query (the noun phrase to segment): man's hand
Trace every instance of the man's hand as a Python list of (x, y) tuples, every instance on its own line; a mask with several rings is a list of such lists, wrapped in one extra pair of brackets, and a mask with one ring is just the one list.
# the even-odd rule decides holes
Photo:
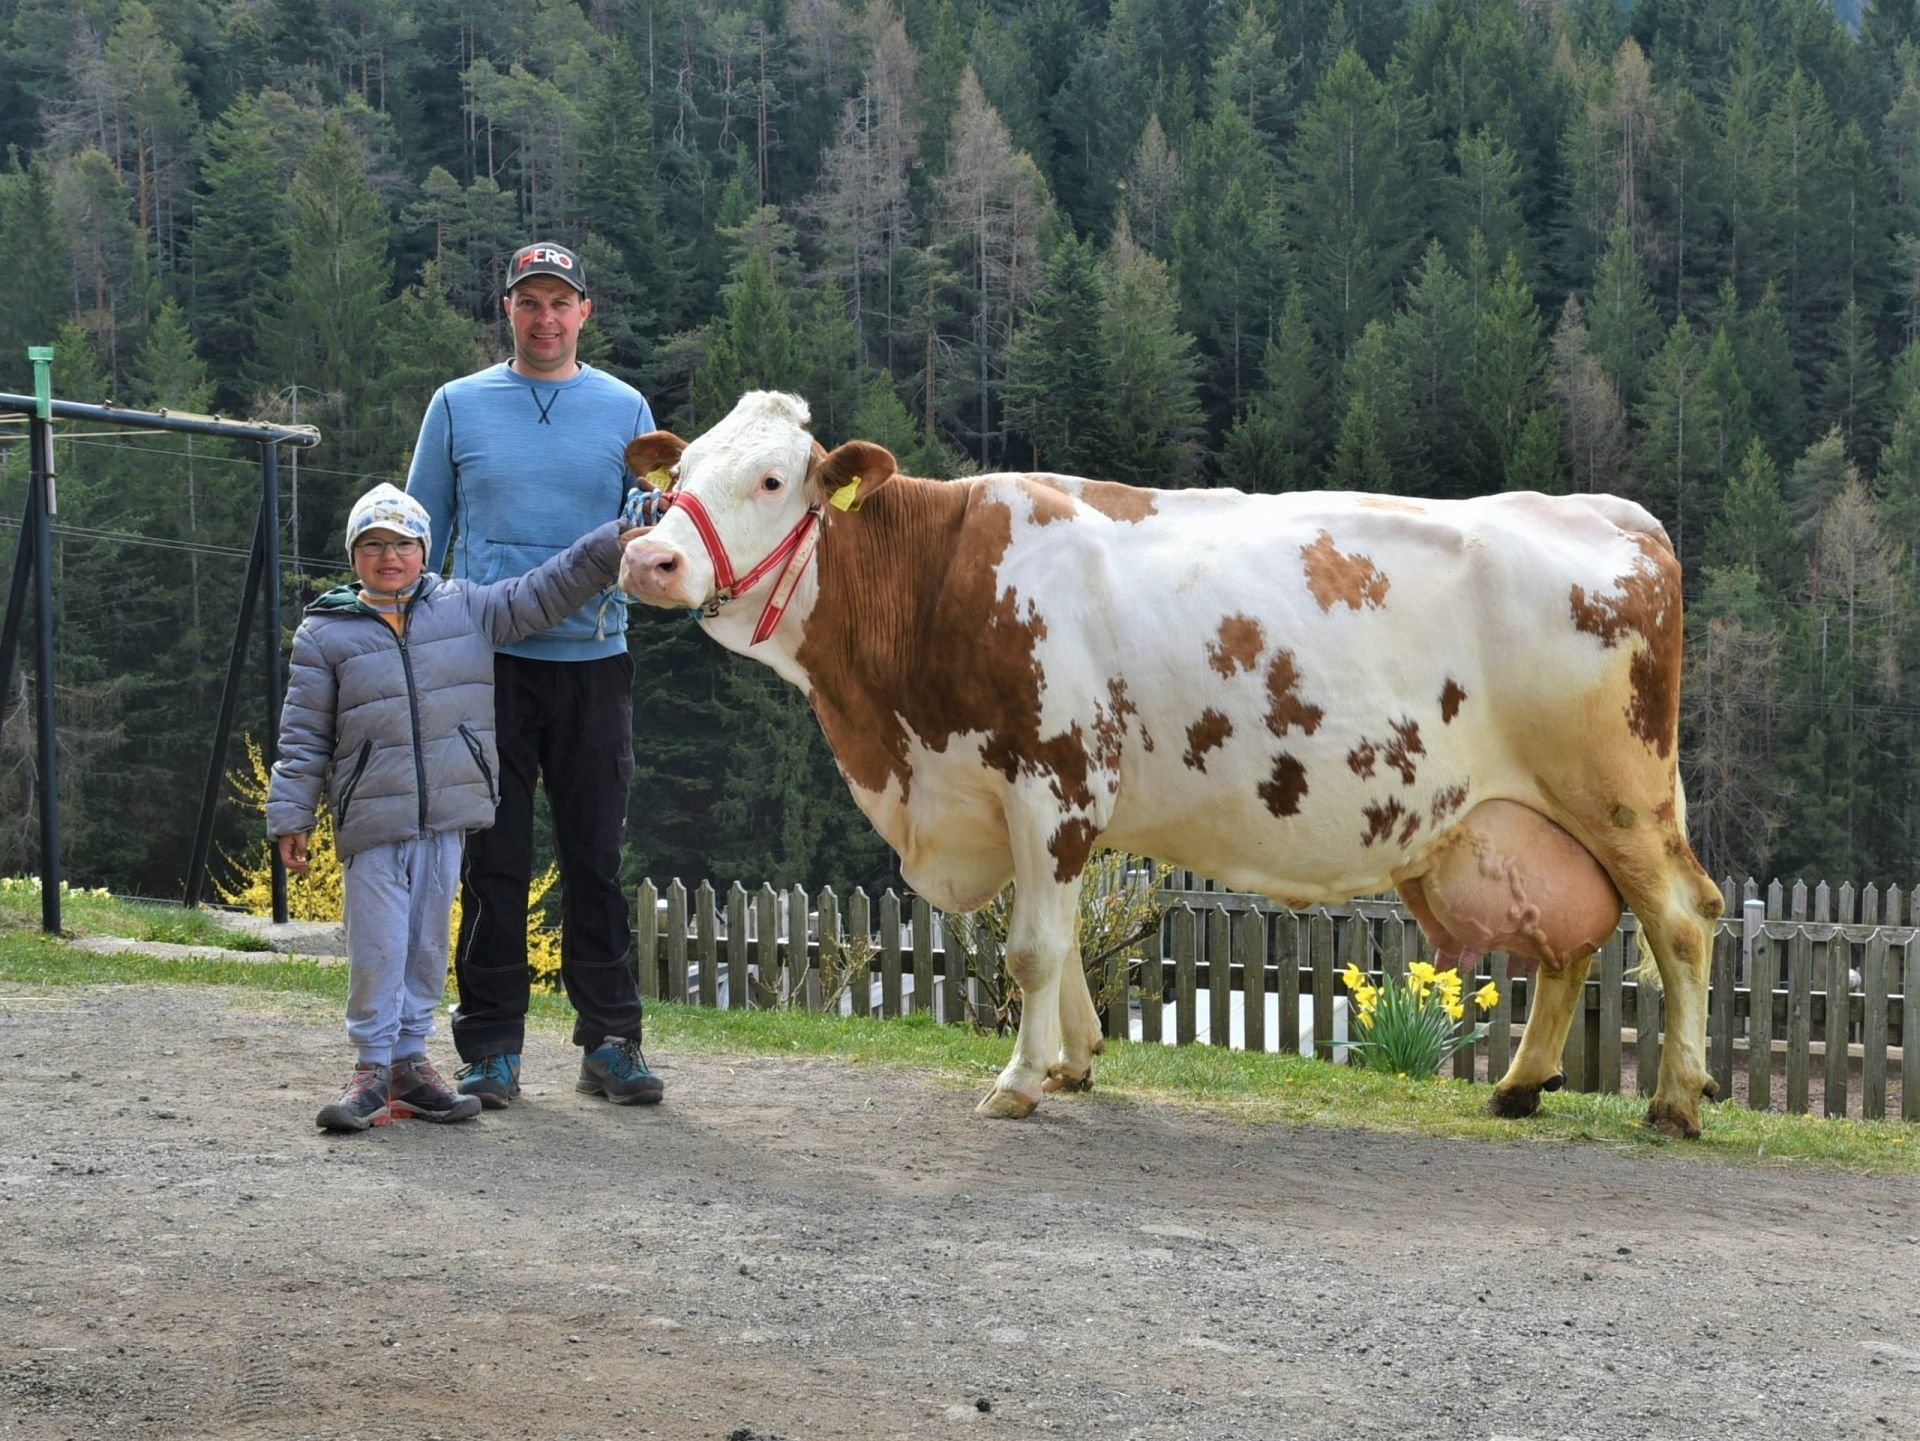
[(278, 848), (280, 856), (288, 871), (297, 875), (309, 874), (308, 850), (310, 833), (301, 832), (278, 836)]

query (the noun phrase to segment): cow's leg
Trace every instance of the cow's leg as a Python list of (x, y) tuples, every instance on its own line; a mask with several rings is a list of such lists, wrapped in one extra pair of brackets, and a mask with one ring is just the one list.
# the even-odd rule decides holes
[(1713, 926), (1724, 906), (1719, 890), (1698, 864), (1679, 821), (1658, 811), (1650, 818), (1619, 806), (1611, 815), (1611, 826), (1593, 826), (1595, 856), (1606, 868), (1641, 924), (1644, 942), (1651, 951), (1665, 995), (1666, 1019), (1657, 1087), (1648, 1111), (1648, 1123), (1665, 1132), (1687, 1138), (1700, 1134), (1700, 1100), (1719, 1093), (1706, 1067), (1706, 1018)]
[(1538, 1109), (1540, 1093), (1559, 1089), (1564, 1085), (1563, 1056), (1567, 1034), (1578, 1010), (1591, 959), (1590, 954), (1559, 967), (1541, 966), (1534, 980), (1534, 996), (1519, 1047), (1506, 1073), (1496, 1084), (1487, 1108), (1494, 1115), (1510, 1118), (1530, 1116)]
[(1076, 940), (1063, 966), (1059, 990), (1062, 1031), (1062, 1045), (1059, 1061), (1049, 1068), (1045, 1090), (1086, 1091), (1093, 1088), (1093, 1058), (1104, 1051), (1104, 1040), (1097, 1011), (1087, 982), (1082, 955)]
[[(1040, 1101), (1049, 1074), (1055, 1069), (1061, 1051), (1063, 969), (1076, 954), (1078, 877), (1062, 884), (1049, 869), (1034, 867), (1037, 876), (1019, 868), (1005, 956), (1009, 976), (1021, 987), (1023, 1002), (1014, 1052), (991, 1093), (977, 1107), (980, 1115), (1016, 1119), (1028, 1115)], [(1090, 996), (1084, 1003), (1089, 1014), (1092, 1010)], [(1084, 976), (1078, 987), (1085, 994)]]
[(1706, 1066), (1706, 1025), (1713, 925), (1724, 905), (1717, 889), (1702, 871), (1695, 877), (1676, 869), (1662, 897), (1649, 896), (1644, 906), (1630, 895), (1658, 969), (1664, 993), (1666, 1016), (1657, 1087), (1648, 1110), (1648, 1124), (1672, 1135), (1692, 1138), (1700, 1133), (1699, 1101), (1719, 1094)]

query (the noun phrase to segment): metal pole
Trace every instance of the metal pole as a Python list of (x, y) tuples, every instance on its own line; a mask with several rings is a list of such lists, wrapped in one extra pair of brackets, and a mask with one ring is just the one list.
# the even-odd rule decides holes
[[(269, 774), (277, 759), (277, 743), (284, 691), (282, 669), (281, 606), (281, 560), (278, 502), (278, 446), (265, 442), (261, 445), (262, 531), (265, 541), (263, 582), (266, 611), (264, 630), (265, 651), (263, 672), (266, 692), (266, 733), (262, 749)], [(284, 925), (289, 919), (286, 870), (276, 847), (270, 847), (271, 888), (274, 922)]]
[(30, 481), (26, 510), (23, 514), (4, 623), (0, 625), (0, 718), (3, 718), (11, 689), (13, 668), (26, 605), (28, 583), (34, 561), (34, 539), (37, 528), (29, 521), (34, 500)]
[(264, 511), (257, 523), (233, 638), (228, 668), (216, 724), (216, 734), (205, 781), (185, 894), (185, 905), (191, 909), (201, 902), (219, 793), (224, 776), (224, 763), (238, 700), (239, 683), (251, 629), (255, 599), (260, 586), (265, 546), (262, 530), (265, 519)]
[(60, 885), (61, 881), (59, 811), (54, 702), (54, 624), (51, 576), (52, 562), (51, 517), (57, 506), (52, 441), (49, 369), (53, 355), (52, 347), (30, 347), (28, 353), (35, 369), (38, 406), (30, 421), (30, 443), (33, 459), (28, 522), (34, 529), (35, 602), (37, 631), (38, 726), (37, 730), (43, 931), (56, 935), (61, 929)]

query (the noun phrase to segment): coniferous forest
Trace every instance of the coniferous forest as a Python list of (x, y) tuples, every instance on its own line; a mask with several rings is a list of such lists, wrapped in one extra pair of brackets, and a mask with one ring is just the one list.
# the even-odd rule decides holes
[[(1901, 884), (1920, 880), (1920, 585), (1920, 2), (1907, 0), (799, 0), (0, 0), (0, 390), (29, 390), (26, 345), (54, 343), (57, 396), (317, 424), (324, 443), (281, 464), (289, 613), (345, 569), (338, 535), (349, 500), (376, 479), (402, 477), (423, 406), (436, 384), (503, 355), (502, 263), (527, 238), (556, 238), (583, 253), (596, 305), (582, 357), (639, 385), (662, 423), (694, 435), (754, 385), (805, 394), (822, 440), (877, 439), (919, 475), (1034, 466), (1156, 486), (1331, 487), (1450, 497), (1516, 488), (1623, 493), (1655, 511), (1680, 549), (1690, 594), (1683, 760), (1694, 840), (1711, 872)], [(179, 893), (258, 498), (255, 454), (219, 441), (62, 427), (55, 567), (65, 866), (78, 880), (159, 895)], [(851, 805), (800, 696), (674, 617), (636, 610), (630, 629), (640, 673), (629, 854), (634, 877), (885, 885), (890, 858)], [(22, 656), (0, 728), (0, 874), (34, 864), (31, 656)], [(0, 535), (11, 561), (26, 482), (21, 427), (0, 424)], [(222, 842), (243, 845), (255, 820), (228, 813)]]

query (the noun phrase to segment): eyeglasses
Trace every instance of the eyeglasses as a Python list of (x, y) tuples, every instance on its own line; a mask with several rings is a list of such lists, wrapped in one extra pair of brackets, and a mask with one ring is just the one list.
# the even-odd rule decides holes
[(355, 548), (356, 555), (370, 559), (377, 557), (383, 558), (387, 556), (402, 557), (409, 553), (409, 549), (419, 544), (418, 540), (410, 539), (384, 541), (378, 540), (364, 540), (356, 543)]

